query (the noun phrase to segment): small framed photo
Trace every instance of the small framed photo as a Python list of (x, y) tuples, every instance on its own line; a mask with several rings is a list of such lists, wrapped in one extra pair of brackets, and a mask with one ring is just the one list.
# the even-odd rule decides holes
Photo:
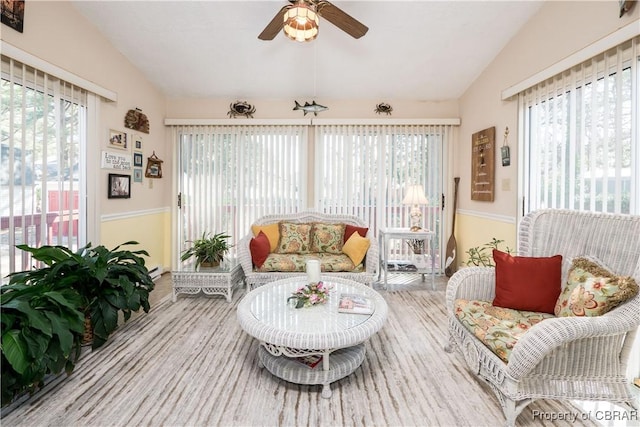
[(136, 167), (142, 167), (143, 165), (143, 154), (140, 152), (134, 152), (133, 159), (133, 166)]
[(128, 150), (127, 137), (126, 133), (111, 129), (109, 135), (109, 148), (114, 148), (124, 150)]
[(162, 178), (162, 165), (163, 161), (156, 156), (154, 151), (153, 156), (148, 157), (147, 164), (145, 172), (145, 177), (150, 178)]
[(21, 33), (23, 32), (24, 18), (25, 0), (3, 0), (1, 6), (1, 22), (6, 25)]
[(134, 168), (133, 173), (133, 181), (139, 183), (143, 182), (143, 173), (142, 168)]
[(141, 151), (143, 147), (142, 144), (142, 137), (140, 134), (137, 134), (133, 135), (133, 149)]
[(130, 187), (131, 175), (113, 174), (108, 174), (108, 199), (117, 198), (130, 198), (131, 193), (130, 191), (131, 185)]

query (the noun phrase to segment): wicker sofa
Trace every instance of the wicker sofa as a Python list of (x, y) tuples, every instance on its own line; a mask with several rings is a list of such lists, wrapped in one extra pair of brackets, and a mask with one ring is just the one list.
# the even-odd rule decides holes
[[(313, 211), (307, 211), (293, 214), (266, 215), (256, 220), (252, 226), (252, 230), (238, 242), (237, 252), (245, 277), (248, 289), (252, 289), (272, 281), (306, 274), (300, 269), (300, 265), (304, 265), (302, 259), (320, 259), (322, 266), (322, 275), (340, 277), (356, 281), (370, 286), (377, 276), (378, 262), (378, 245), (372, 231), (364, 221), (355, 216), (326, 214)], [(269, 256), (279, 256), (283, 258), (295, 258), (298, 265), (297, 271), (268, 271), (264, 267), (258, 268), (254, 265), (251, 252), (250, 245), (255, 236), (253, 228), (281, 223), (312, 224), (343, 224), (368, 229), (365, 238), (369, 240), (369, 247), (361, 264), (349, 267), (344, 271), (329, 271), (322, 254), (316, 253), (292, 254), (269, 254)]]
[[(524, 325), (522, 334), (511, 348), (507, 359), (481, 342), (486, 331), (477, 336), (483, 325), (478, 325), (474, 332), (460, 320), (461, 304), (471, 300), (476, 314), (484, 315), (489, 310), (504, 310), (493, 306), (497, 283), (495, 269), (488, 267), (471, 267), (459, 270), (449, 280), (446, 293), (446, 306), (448, 314), (449, 342), (445, 349), (448, 353), (456, 347), (461, 351), (472, 373), (487, 383), (497, 396), (506, 416), (507, 425), (513, 426), (517, 417), (526, 405), (537, 399), (600, 400), (637, 405), (635, 392), (626, 375), (627, 364), (640, 321), (640, 296), (631, 297), (604, 314), (592, 317), (559, 317), (546, 313), (530, 325)], [(586, 256), (598, 260), (617, 276), (630, 276), (627, 280), (631, 287), (634, 281), (640, 284), (640, 217), (636, 216), (590, 213), (564, 210), (540, 210), (525, 216), (519, 227), (519, 242), (518, 257), (551, 257), (559, 253), (563, 256), (561, 278), (565, 288), (571, 284), (573, 260)], [(502, 312), (503, 320), (512, 314)], [(559, 299), (554, 310), (562, 306)], [(516, 319), (514, 330), (520, 326)]]

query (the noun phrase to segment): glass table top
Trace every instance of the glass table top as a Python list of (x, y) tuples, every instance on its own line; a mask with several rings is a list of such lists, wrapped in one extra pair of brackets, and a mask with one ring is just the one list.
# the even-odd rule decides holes
[(372, 315), (343, 313), (338, 312), (338, 304), (342, 293), (358, 294), (368, 296), (375, 301), (363, 285), (357, 286), (323, 280), (323, 284), (333, 286), (326, 304), (320, 304), (310, 307), (296, 308), (288, 303), (287, 300), (297, 288), (307, 284), (303, 277), (298, 281), (290, 281), (276, 286), (266, 285), (255, 290), (256, 294), (250, 303), (249, 309), (253, 316), (264, 325), (280, 330), (299, 333), (330, 333), (339, 332), (360, 325), (369, 319)]
[(205, 267), (199, 266), (196, 270), (195, 265), (195, 260), (186, 261), (180, 264), (175, 271), (179, 272), (192, 273), (230, 273), (239, 263), (236, 258), (225, 259), (219, 264), (221, 265), (214, 267)]

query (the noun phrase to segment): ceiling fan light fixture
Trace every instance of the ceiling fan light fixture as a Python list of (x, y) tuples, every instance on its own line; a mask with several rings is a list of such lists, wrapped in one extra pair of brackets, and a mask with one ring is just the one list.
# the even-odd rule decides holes
[(318, 27), (319, 21), (317, 13), (309, 6), (302, 2), (301, 1), (287, 10), (284, 15), (284, 25), (283, 30), (286, 36), (291, 39), (296, 41), (303, 42), (314, 40), (317, 36), (318, 32)]

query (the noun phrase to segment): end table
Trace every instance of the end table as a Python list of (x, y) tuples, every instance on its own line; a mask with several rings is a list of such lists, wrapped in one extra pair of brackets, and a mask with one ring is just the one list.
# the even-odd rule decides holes
[(221, 295), (225, 296), (228, 302), (231, 302), (234, 289), (240, 286), (244, 281), (244, 275), (240, 264), (236, 258), (226, 259), (219, 267), (210, 267), (195, 269), (195, 263), (185, 264), (172, 272), (173, 289), (172, 294), (172, 301), (175, 302), (179, 293), (193, 295), (197, 294), (201, 291), (207, 295)]
[(435, 290), (435, 232), (426, 230), (416, 231), (412, 231), (407, 228), (383, 228), (378, 231), (380, 254), (380, 271), (383, 276), (385, 290), (387, 287), (387, 275), (389, 272), (394, 273), (421, 273), (423, 282), (425, 274), (430, 271), (423, 268), (418, 268), (414, 271), (389, 271), (390, 246), (389, 241), (393, 239), (408, 240), (421, 240), (428, 241), (429, 245), (424, 246), (429, 248), (429, 253), (431, 260), (431, 268), (430, 270), (431, 275), (432, 289)]

